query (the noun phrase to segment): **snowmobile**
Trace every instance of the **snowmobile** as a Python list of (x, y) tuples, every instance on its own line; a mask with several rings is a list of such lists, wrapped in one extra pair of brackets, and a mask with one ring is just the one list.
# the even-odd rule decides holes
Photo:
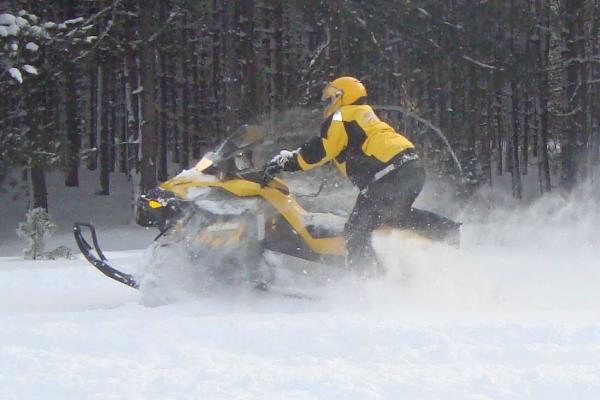
[[(264, 141), (259, 128), (245, 125), (229, 136), (215, 149), (206, 153), (194, 167), (179, 174), (139, 197), (137, 203), (136, 222), (143, 227), (154, 227), (160, 230), (154, 245), (156, 250), (177, 246), (176, 253), (191, 261), (195, 268), (210, 271), (211, 280), (236, 284), (248, 281), (258, 289), (269, 290), (280, 277), (291, 275), (308, 276), (317, 280), (331, 280), (344, 272), (345, 241), (342, 236), (346, 217), (333, 214), (309, 212), (302, 207), (283, 179), (274, 178), (265, 185), (262, 170), (255, 168), (253, 153)], [(111, 265), (100, 248), (94, 226), (86, 223), (74, 223), (74, 234), (78, 247), (89, 262), (108, 277), (126, 285), (137, 289), (144, 283), (144, 277), (130, 275)], [(429, 226), (426, 231), (405, 230), (411, 239), (420, 241), (443, 240), (457, 241), (460, 224), (444, 219), (440, 226)], [(91, 232), (92, 245), (84, 237), (85, 228)]]

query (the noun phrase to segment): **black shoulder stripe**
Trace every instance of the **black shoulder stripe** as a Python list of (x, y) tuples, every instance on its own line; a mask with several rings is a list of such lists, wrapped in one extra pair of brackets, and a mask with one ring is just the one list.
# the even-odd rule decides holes
[(302, 145), (300, 149), (300, 153), (305, 161), (310, 164), (315, 164), (322, 160), (326, 155), (325, 148), (324, 150), (323, 142), (321, 137), (314, 137)]
[(355, 120), (349, 121), (348, 122), (344, 121), (344, 125), (348, 136), (348, 147), (356, 151), (360, 151), (361, 148), (364, 142), (367, 137), (366, 133)]

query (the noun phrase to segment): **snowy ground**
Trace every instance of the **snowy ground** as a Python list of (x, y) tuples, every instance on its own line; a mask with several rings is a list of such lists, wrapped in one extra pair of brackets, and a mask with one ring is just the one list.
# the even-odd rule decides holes
[[(146, 306), (138, 292), (107, 279), (81, 259), (28, 262), (18, 257), (20, 247), (4, 232), (0, 252), (0, 399), (400, 399), (600, 399), (600, 265), (598, 258), (600, 219), (595, 204), (584, 200), (574, 204), (554, 196), (522, 210), (511, 209), (510, 203), (488, 210), (480, 204), (465, 214), (464, 242), (460, 250), (440, 246), (409, 251), (381, 241), (376, 244), (385, 255), (391, 272), (383, 279), (365, 282), (348, 279), (321, 289), (319, 301), (277, 298), (249, 292), (216, 294), (209, 297), (189, 297), (164, 306)], [(113, 213), (100, 235), (108, 256), (116, 264), (134, 267), (152, 233), (133, 227)], [(65, 226), (54, 241), (75, 248), (68, 235), (69, 213), (56, 210)], [(89, 218), (102, 222), (102, 217), (83, 207)]]

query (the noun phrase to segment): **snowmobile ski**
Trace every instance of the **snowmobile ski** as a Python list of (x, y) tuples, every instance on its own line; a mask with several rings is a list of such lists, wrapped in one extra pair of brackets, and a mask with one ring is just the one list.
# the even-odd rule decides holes
[[(132, 275), (122, 272), (115, 268), (109, 265), (108, 260), (100, 249), (97, 238), (96, 231), (93, 225), (86, 223), (74, 223), (73, 229), (76, 242), (81, 252), (88, 261), (101, 272), (108, 277), (132, 288), (139, 289), (139, 284)], [(85, 238), (82, 231), (82, 228), (87, 228), (90, 230), (93, 244), (93, 248)]]

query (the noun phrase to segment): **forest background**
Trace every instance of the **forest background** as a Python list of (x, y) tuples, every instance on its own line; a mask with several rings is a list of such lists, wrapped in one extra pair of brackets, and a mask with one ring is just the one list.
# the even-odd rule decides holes
[[(320, 94), (325, 82), (340, 75), (354, 75), (365, 82), (372, 104), (380, 105), (381, 116), (417, 143), (432, 173), (456, 183), (458, 198), (466, 198), (483, 185), (494, 185), (501, 176), (508, 176), (514, 197), (521, 199), (526, 188), (541, 195), (555, 189), (568, 193), (577, 185), (598, 185), (598, 165), (600, 158), (600, 0), (454, 0), (450, 1), (370, 0), (256, 0), (234, 1), (202, 0), (55, 0), (0, 0), (0, 190), (19, 184), (10, 173), (18, 169), (30, 193), (31, 207), (48, 207), (45, 175), (52, 169), (64, 172), (66, 186), (78, 186), (81, 168), (98, 171), (98, 195), (109, 195), (111, 171), (126, 174), (140, 192), (146, 190), (192, 164), (205, 150), (241, 124), (277, 120), (291, 109), (303, 117), (284, 129), (301, 129), (320, 120)], [(273, 136), (285, 133), (275, 128)]]

